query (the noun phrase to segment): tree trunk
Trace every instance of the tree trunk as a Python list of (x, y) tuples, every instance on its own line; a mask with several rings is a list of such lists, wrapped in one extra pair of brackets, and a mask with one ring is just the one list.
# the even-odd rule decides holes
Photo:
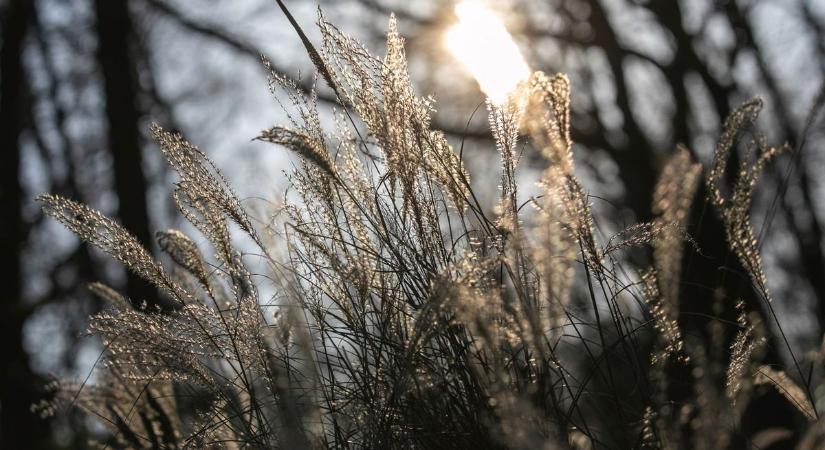
[(31, 411), (31, 405), (37, 401), (42, 393), (43, 382), (30, 368), (28, 355), (23, 345), (23, 327), (29, 314), (22, 298), (22, 282), (21, 253), (26, 236), (26, 228), (21, 213), (23, 191), (19, 180), (21, 154), (20, 137), (24, 124), (27, 86), (21, 56), (33, 9), (30, 0), (13, 0), (8, 2), (2, 22), (2, 49), (0, 53), (0, 156), (0, 208), (4, 217), (0, 222), (0, 283), (3, 287), (3, 297), (0, 301), (0, 315), (2, 322), (0, 329), (0, 346), (4, 360), (0, 384), (0, 449), (27, 449), (46, 448), (48, 441), (48, 424)]
[[(97, 20), (98, 44), (98, 58), (102, 72), (105, 92), (109, 143), (113, 164), (115, 187), (119, 202), (118, 215), (123, 225), (144, 245), (151, 248), (151, 238), (146, 195), (146, 179), (142, 167), (141, 134), (139, 129), (141, 116), (138, 106), (138, 93), (137, 72), (129, 42), (134, 32), (127, 0), (95, 0)], [(158, 292), (146, 282), (130, 272), (127, 281), (127, 294), (136, 305), (145, 301), (148, 305), (159, 305)]]

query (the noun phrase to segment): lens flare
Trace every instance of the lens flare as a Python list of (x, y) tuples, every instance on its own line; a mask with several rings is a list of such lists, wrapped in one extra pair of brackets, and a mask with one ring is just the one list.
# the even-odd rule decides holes
[(472, 75), (476, 79), (482, 90), (494, 104), (504, 104), (519, 83), (529, 77), (530, 70), (515, 42), (498, 16), (478, 1), (464, 1), (456, 6), (455, 11), (458, 21), (446, 34), (446, 47), (453, 55)]

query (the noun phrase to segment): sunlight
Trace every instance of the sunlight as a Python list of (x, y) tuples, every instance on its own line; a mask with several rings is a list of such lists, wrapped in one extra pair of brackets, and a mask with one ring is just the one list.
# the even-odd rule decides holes
[(526, 80), (530, 74), (529, 68), (516, 44), (500, 19), (494, 12), (477, 1), (464, 1), (456, 6), (455, 11), (458, 21), (446, 34), (446, 47), (453, 55), (475, 78), (483, 91), (494, 104), (502, 104), (507, 101), (509, 95), (521, 81)]

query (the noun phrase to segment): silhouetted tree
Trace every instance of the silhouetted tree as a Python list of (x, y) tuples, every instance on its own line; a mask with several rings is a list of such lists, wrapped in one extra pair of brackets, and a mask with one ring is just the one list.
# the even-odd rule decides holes
[[(102, 74), (106, 101), (106, 113), (108, 132), (108, 143), (112, 159), (115, 189), (119, 203), (118, 214), (124, 226), (136, 236), (141, 243), (150, 248), (152, 242), (147, 208), (146, 191), (147, 184), (143, 169), (140, 123), (141, 114), (138, 108), (138, 85), (134, 54), (135, 38), (127, 1), (95, 0), (95, 7), (97, 20), (98, 58)], [(149, 284), (130, 272), (127, 276), (127, 294), (133, 302), (139, 304), (144, 301), (151, 305), (158, 304), (157, 294)]]
[(44, 380), (30, 369), (28, 353), (24, 347), (22, 331), (27, 317), (27, 307), (23, 300), (21, 258), (27, 231), (22, 215), (23, 193), (20, 183), (21, 137), (25, 124), (28, 86), (22, 61), (24, 43), (31, 24), (32, 5), (30, 0), (12, 0), (7, 5), (2, 18), (2, 49), (0, 53), (0, 149), (0, 208), (3, 212), (3, 219), (0, 223), (0, 281), (3, 287), (2, 301), (0, 301), (0, 348), (2, 348), (3, 368), (0, 378), (0, 409), (2, 416), (0, 423), (0, 447), (7, 449), (39, 448), (49, 439), (45, 424), (29, 408), (42, 394)]

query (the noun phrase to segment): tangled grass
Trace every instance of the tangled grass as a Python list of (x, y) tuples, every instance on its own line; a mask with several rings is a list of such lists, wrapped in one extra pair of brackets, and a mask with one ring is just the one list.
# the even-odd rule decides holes
[[(787, 372), (761, 363), (767, 333), (777, 332), (740, 302), (738, 323), (710, 322), (708, 334), (719, 337), (721, 326), (735, 327), (734, 340), (692, 338), (682, 327), (680, 288), (684, 253), (693, 250), (686, 229), (703, 170), (681, 146), (668, 159), (654, 193), (655, 220), (631, 227), (606, 240), (597, 236), (588, 195), (574, 174), (569, 107), (570, 86), (566, 76), (536, 73), (520, 87), (522, 95), (503, 105), (489, 104), (490, 123), (501, 159), (498, 205), (482, 205), (475, 195), (464, 163), (442, 133), (431, 128), (432, 101), (417, 97), (408, 78), (402, 38), (390, 19), (386, 56), (380, 59), (320, 17), (323, 47), (309, 49), (314, 63), (343, 106), (330, 134), (322, 126), (313, 96), (303, 96), (292, 81), (270, 70), (270, 88), (283, 103), (290, 124), (265, 130), (258, 139), (291, 149), (303, 162), (289, 177), (299, 197), (283, 206), (283, 213), (258, 228), (218, 169), (197, 147), (155, 125), (152, 130), (164, 156), (180, 177), (173, 194), (181, 213), (208, 242), (210, 258), (205, 257), (194, 240), (177, 229), (158, 233), (159, 248), (169, 257), (164, 265), (115, 222), (78, 203), (48, 194), (40, 198), (46, 213), (156, 286), (168, 305), (162, 308), (125, 298), (100, 283), (91, 287), (109, 306), (91, 318), (90, 331), (101, 338), (106, 352), (95, 383), (83, 386), (67, 381), (55, 382), (55, 402), (39, 406), (47, 414), (66, 406), (79, 407), (110, 429), (98, 445), (119, 448), (526, 448), (723, 448), (742, 440), (766, 442), (771, 436), (741, 436), (741, 426), (752, 394), (761, 385), (773, 385), (801, 415), (802, 448), (817, 448), (824, 434), (814, 394), (817, 380), (795, 369)], [(761, 300), (771, 302), (750, 217), (751, 197), (759, 175), (771, 158), (784, 149), (755, 144), (755, 162), (744, 162), (738, 181), (728, 194), (723, 173), (738, 135), (757, 115), (761, 104), (749, 101), (729, 118), (706, 180), (710, 200), (725, 223), (729, 245), (747, 272)], [(517, 182), (518, 147), (525, 138), (547, 159), (538, 196), (523, 198)], [(238, 240), (255, 245), (269, 273), (266, 277), (253, 276)], [(623, 254), (632, 247), (653, 248), (648, 268), (630, 264)], [(278, 293), (271, 302), (259, 298), (264, 283)], [(688, 394), (674, 397), (673, 384), (691, 386)]]

